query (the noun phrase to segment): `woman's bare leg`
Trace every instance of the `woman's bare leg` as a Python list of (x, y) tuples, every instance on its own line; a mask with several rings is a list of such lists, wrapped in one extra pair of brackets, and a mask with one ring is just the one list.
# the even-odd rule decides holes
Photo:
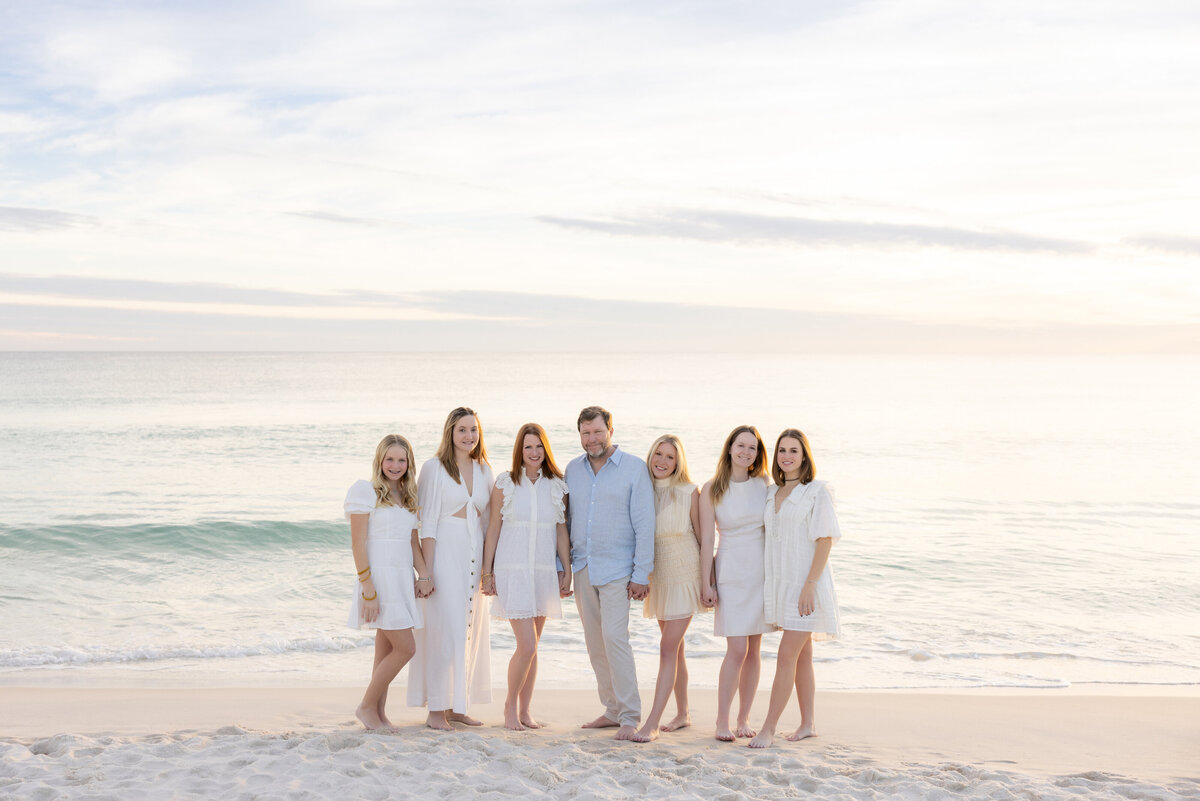
[(775, 731), (780, 717), (785, 709), (798, 675), (797, 667), (803, 650), (810, 641), (810, 634), (806, 632), (784, 631), (781, 637), (767, 715), (758, 734), (747, 744), (753, 748), (764, 748), (772, 744)]
[(801, 713), (801, 725), (786, 739), (794, 741), (818, 735), (815, 729), (815, 673), (813, 665), (813, 643), (810, 635), (799, 656), (795, 680), (796, 691)]
[(662, 731), (669, 732), (690, 726), (691, 722), (688, 701), (688, 684), (689, 676), (685, 656), (685, 639), (681, 636), (678, 650), (676, 679), (674, 688), (674, 692), (677, 708), (677, 715), (670, 721), (660, 727)]
[(504, 707), (505, 728), (516, 730), (524, 729), (519, 719), (518, 708), (521, 692), (527, 678), (536, 649), (536, 636), (533, 618), (509, 620), (516, 643), (515, 649), (508, 666), (508, 687)]
[(744, 636), (727, 637), (727, 651), (720, 669), (718, 683), (716, 730), (716, 739), (723, 741), (731, 741), (735, 739), (729, 724), (729, 714), (735, 692), (739, 686), (748, 649), (748, 638)]
[(412, 657), (415, 652), (415, 643), (411, 628), (402, 630), (379, 630), (377, 637), (383, 634), (387, 639), (391, 650), (374, 665), (371, 679), (355, 715), (369, 731), (381, 728), (385, 725), (378, 711), (390, 684)]
[(538, 670), (538, 647), (540, 643), (540, 639), (546, 619), (543, 615), (533, 619), (534, 623), (534, 650), (527, 675), (518, 697), (518, 720), (523, 727), (533, 729), (543, 727), (533, 717), (531, 711), (531, 703)]
[(761, 669), (761, 660), (760, 653), (762, 634), (747, 636), (747, 652), (742, 667), (738, 685), (739, 706), (736, 737), (753, 737), (756, 733), (749, 723), (749, 716), (759, 682)]
[[(377, 629), (375, 641), (374, 653), (373, 670), (377, 669), (380, 663), (391, 651), (392, 647), (388, 638)], [(377, 714), (384, 727), (392, 727), (392, 724), (386, 715), (385, 709), (388, 692), (388, 688), (385, 688), (379, 700), (377, 708)]]
[(643, 725), (631, 738), (636, 742), (649, 742), (657, 738), (659, 731), (659, 723), (676, 685), (679, 653), (684, 634), (691, 621), (689, 617), (681, 620), (660, 621), (660, 662), (652, 708)]

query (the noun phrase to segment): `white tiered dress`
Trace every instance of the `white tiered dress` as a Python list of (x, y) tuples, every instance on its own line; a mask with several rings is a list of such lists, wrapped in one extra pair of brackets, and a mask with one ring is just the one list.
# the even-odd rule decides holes
[(739, 483), (733, 481), (715, 509), (717, 537), (716, 569), (718, 598), (715, 612), (714, 635), (727, 637), (756, 635), (775, 630), (764, 621), (763, 589), (764, 575), (764, 512), (767, 490), (766, 482), (760, 478), (751, 478)]
[[(422, 524), (420, 539), (436, 538), (433, 563), (434, 594), (421, 600), (426, 627), (415, 633), (416, 653), (411, 664), (407, 695), (408, 706), (427, 706), (431, 710), (451, 710), (464, 715), (470, 703), (490, 703), (491, 695), (488, 599), (480, 593), (483, 535), (480, 519), (487, 519), (488, 503), (494, 482), (490, 466), (474, 462), (472, 492), (469, 496), (464, 483), (455, 482), (436, 457), (422, 465), (418, 485)], [(465, 506), (466, 519), (453, 516)]]
[(494, 485), (503, 492), (501, 515), (503, 520), (496, 547), (493, 566), (496, 594), (492, 604), (492, 616), (499, 619), (517, 619), (539, 617), (562, 618), (556, 561), (557, 525), (565, 522), (565, 497), (568, 491), (566, 483), (558, 478), (542, 476), (532, 482), (522, 469), (519, 483), (514, 483), (509, 471), (502, 472)]
[(650, 577), (649, 592), (643, 604), (643, 617), (661, 620), (685, 619), (706, 609), (701, 602), (700, 552), (691, 520), (692, 496), (696, 488), (693, 484), (673, 485), (670, 479), (654, 479), (655, 512), (654, 568)]
[(832, 494), (825, 482), (815, 481), (796, 487), (783, 502), (777, 514), (775, 510), (775, 497), (778, 487), (773, 484), (768, 491), (764, 516), (766, 536), (765, 549), (766, 568), (763, 595), (766, 622), (785, 630), (812, 632), (814, 640), (836, 639), (840, 632), (838, 604), (830, 566), (826, 564), (815, 585), (815, 610), (807, 616), (801, 616), (798, 607), (800, 594), (811, 569), (818, 539), (828, 537), (836, 542), (841, 536)]
[(374, 622), (365, 622), (362, 617), (361, 583), (356, 581), (347, 624), (356, 629), (363, 627), (390, 630), (422, 628), (422, 616), (414, 591), (415, 576), (411, 540), (413, 531), (419, 527), (416, 514), (400, 506), (376, 506), (377, 496), (371, 481), (359, 480), (350, 487), (344, 503), (344, 511), (347, 519), (356, 514), (369, 514), (366, 547), (373, 585), (378, 595), (379, 615)]

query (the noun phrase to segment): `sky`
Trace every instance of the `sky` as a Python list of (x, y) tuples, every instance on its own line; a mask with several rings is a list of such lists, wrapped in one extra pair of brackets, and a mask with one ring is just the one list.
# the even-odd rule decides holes
[(653, 350), (911, 353), (1200, 353), (1200, 7), (1190, 0), (1134, 2), (902, 0), (891, 2), (440, 1), (18, 2), (0, 4), (0, 350)]

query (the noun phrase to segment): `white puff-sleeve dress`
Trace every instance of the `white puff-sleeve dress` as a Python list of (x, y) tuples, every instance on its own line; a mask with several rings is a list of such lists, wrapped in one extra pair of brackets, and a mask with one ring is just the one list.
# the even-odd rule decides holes
[(814, 640), (836, 639), (840, 633), (839, 611), (830, 564), (826, 564), (816, 583), (814, 612), (802, 617), (798, 608), (800, 595), (812, 566), (817, 540), (828, 537), (836, 542), (841, 536), (832, 493), (825, 482), (814, 480), (793, 490), (775, 512), (775, 498), (778, 487), (774, 484), (768, 490), (764, 519), (766, 532), (765, 549), (764, 615), (767, 622), (784, 630), (812, 632)]
[(562, 618), (556, 560), (557, 525), (565, 522), (565, 497), (569, 490), (562, 479), (543, 476), (532, 482), (522, 469), (519, 482), (514, 482), (509, 471), (502, 472), (494, 486), (503, 492), (502, 522), (492, 566), (497, 593), (492, 604), (492, 616), (499, 619), (517, 619), (539, 617)]
[(369, 514), (366, 548), (372, 581), (378, 595), (379, 615), (373, 623), (364, 621), (362, 615), (361, 583), (356, 580), (347, 625), (356, 629), (363, 627), (390, 630), (422, 628), (422, 616), (414, 591), (415, 576), (411, 540), (412, 532), (419, 527), (417, 515), (401, 506), (376, 506), (377, 496), (371, 481), (359, 480), (350, 487), (343, 505), (347, 520), (354, 514)]
[[(407, 705), (466, 714), (469, 703), (490, 703), (491, 697), (488, 597), (481, 595), (480, 586), (484, 534), (481, 520), (487, 520), (489, 499), (494, 485), (492, 470), (486, 463), (473, 463), (472, 491), (468, 493), (465, 482), (455, 482), (436, 457), (427, 461), (421, 468), (418, 485), (422, 524), (420, 539), (436, 538), (432, 570), (434, 595), (421, 600), (425, 629), (415, 632), (416, 653), (411, 663), (407, 694)], [(462, 509), (466, 517), (454, 516)]]

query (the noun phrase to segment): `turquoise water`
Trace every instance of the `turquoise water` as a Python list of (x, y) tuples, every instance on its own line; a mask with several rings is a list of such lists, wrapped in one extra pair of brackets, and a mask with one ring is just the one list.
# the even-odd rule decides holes
[[(841, 642), (818, 645), (818, 680), (826, 688), (1060, 687), (1097, 684), (1200, 685), (1200, 436), (1200, 360), (1191, 357), (1099, 358), (834, 357), (747, 355), (7, 354), (0, 363), (0, 683), (81, 685), (358, 684), (369, 669), (370, 637), (342, 626), (354, 576), (340, 503), (350, 482), (367, 474), (374, 445), (384, 432), (405, 433), (422, 461), (432, 455), (446, 411), (461, 403), (478, 409), (494, 467), (509, 461), (513, 434), (528, 419), (545, 424), (561, 464), (580, 452), (573, 422), (581, 406), (599, 402), (615, 412), (616, 441), (640, 456), (654, 437), (669, 430), (683, 437), (694, 477), (708, 477), (723, 437), (736, 423), (756, 423), (771, 446), (776, 431), (796, 424), (812, 438), (819, 475), (836, 486), (844, 534), (832, 557), (846, 629)], [(541, 683), (588, 687), (590, 676), (574, 609), (547, 627)], [(724, 643), (711, 636), (711, 619), (697, 618), (688, 636), (694, 684), (712, 687)], [(638, 618), (633, 633), (643, 685), (652, 684), (658, 629)], [(494, 662), (506, 661), (512, 639), (503, 623), (493, 628)]]

